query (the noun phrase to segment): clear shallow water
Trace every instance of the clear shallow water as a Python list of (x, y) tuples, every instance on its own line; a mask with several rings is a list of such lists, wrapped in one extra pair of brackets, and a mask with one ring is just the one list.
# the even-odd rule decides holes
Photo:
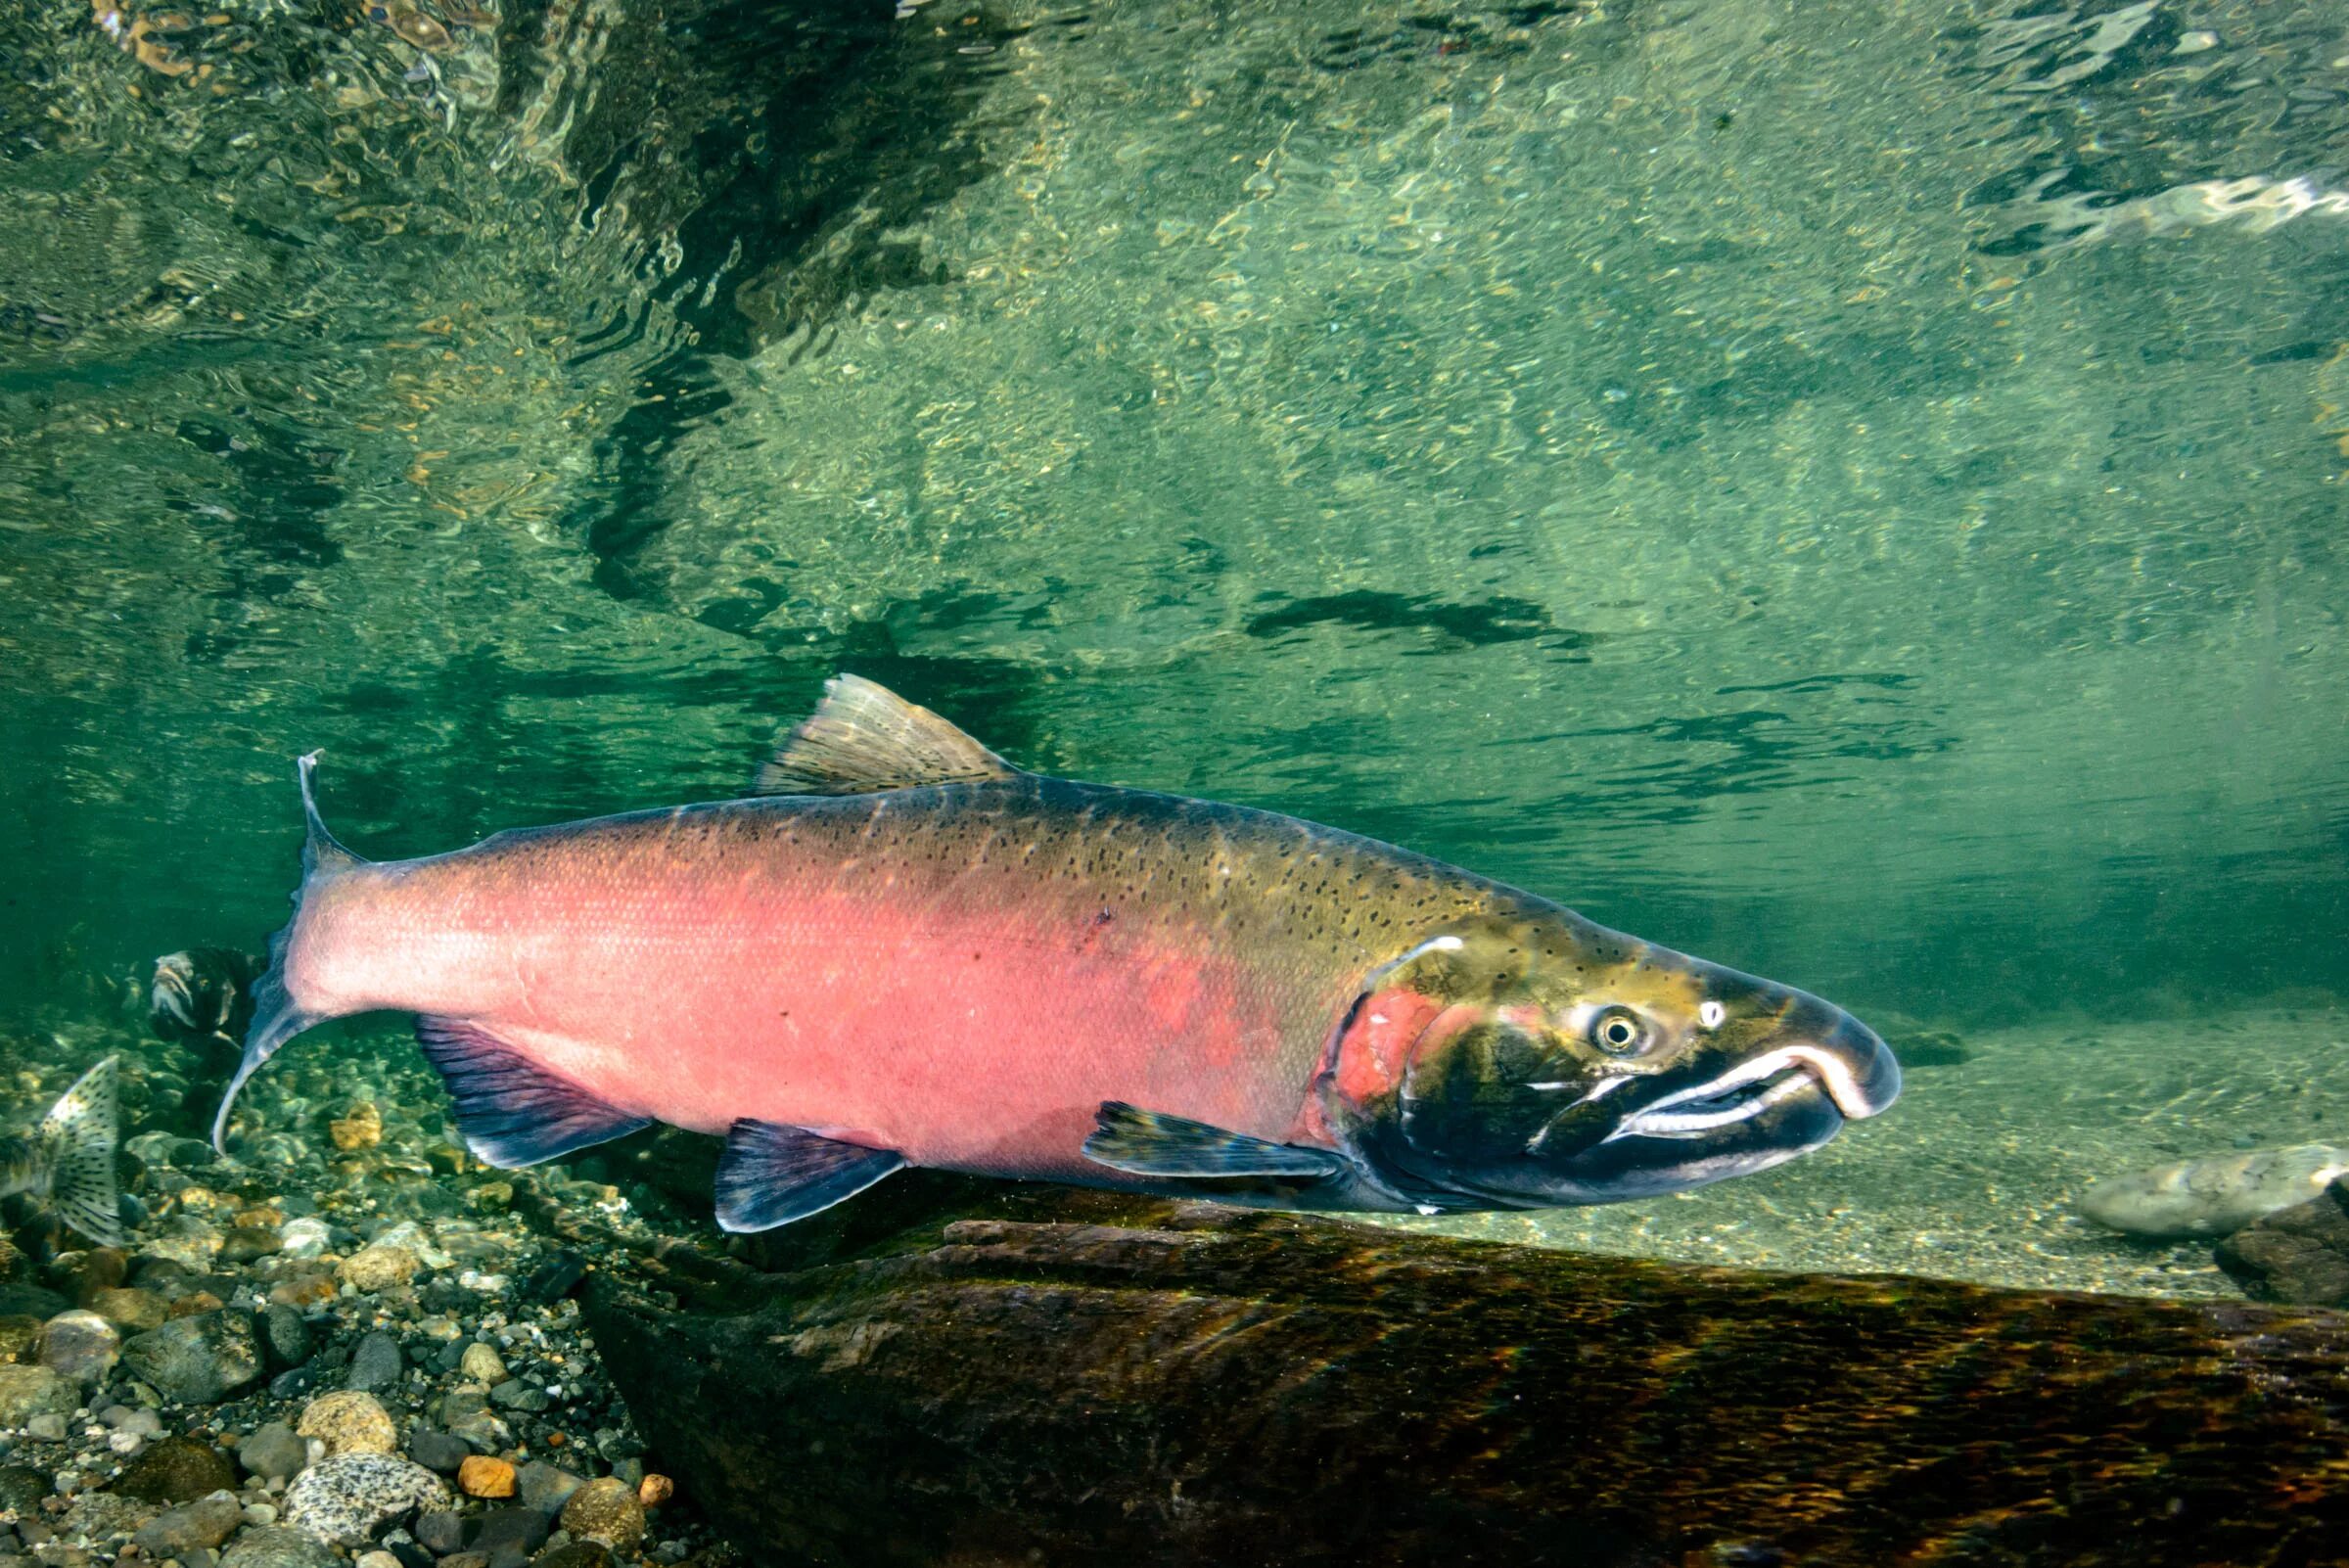
[[(1603, 921), (1821, 991), (1880, 1023), (2046, 1034), (1973, 1103), (2131, 1075), (2098, 1021), (2194, 1021), (2344, 989), (2349, 784), (2342, 622), (2349, 379), (2349, 30), (2320, 6), (999, 6), (516, 7), (431, 52), (335, 8), (118, 15), (0, 6), (0, 1009), (98, 1008), (144, 956), (203, 942), (252, 945), (280, 921), (297, 841), (289, 758), (324, 746), (331, 816), (363, 853), (417, 853), (518, 823), (728, 793), (835, 668), (891, 682), (1034, 766), (1255, 803), (1383, 835), (1562, 899)], [(1997, 1196), (1948, 1195), (1959, 1236), (1998, 1228)], [(1931, 1112), (1921, 1072), (1907, 1106), (1950, 1147), (1984, 1135)], [(2256, 1031), (2223, 1047), (2261, 1083), (2277, 1060)]]

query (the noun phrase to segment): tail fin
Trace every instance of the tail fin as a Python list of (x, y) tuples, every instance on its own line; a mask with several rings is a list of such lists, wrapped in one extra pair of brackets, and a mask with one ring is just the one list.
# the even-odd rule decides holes
[(49, 1175), (50, 1202), (67, 1223), (92, 1240), (107, 1246), (123, 1246), (115, 1168), (118, 1120), (115, 1073), (117, 1058), (111, 1056), (98, 1063), (61, 1096), (37, 1130), (37, 1143)]
[(336, 841), (323, 822), (314, 798), (313, 777), (319, 753), (313, 752), (298, 759), (298, 775), (306, 833), (301, 855), (303, 881), (292, 897), (296, 916), (270, 940), (268, 968), (253, 989), (253, 1015), (245, 1039), (242, 1059), (224, 1093), (212, 1127), (212, 1143), (215, 1151), (225, 1156), (224, 1139), (231, 1108), (242, 1087), (281, 1045), (322, 1019), (299, 1008), (284, 984), (284, 961), (293, 934), (300, 921), (303, 899), (316, 881), (367, 863)]

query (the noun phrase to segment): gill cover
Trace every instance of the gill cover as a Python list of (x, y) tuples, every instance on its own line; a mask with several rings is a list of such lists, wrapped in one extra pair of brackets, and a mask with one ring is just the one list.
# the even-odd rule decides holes
[(1876, 1115), (1899, 1093), (1899, 1068), (1880, 1040), (1843, 1011), (1805, 993), (1608, 931), (1531, 898), (1515, 910), (1465, 920), (1412, 947), (1372, 975), (1333, 1040), (1318, 1087), (1320, 1116), (1339, 1142), (1400, 1197), (1422, 1207), (1530, 1207), (1609, 1202), (1682, 1189), (1779, 1164), (1826, 1141), (1846, 1119)]

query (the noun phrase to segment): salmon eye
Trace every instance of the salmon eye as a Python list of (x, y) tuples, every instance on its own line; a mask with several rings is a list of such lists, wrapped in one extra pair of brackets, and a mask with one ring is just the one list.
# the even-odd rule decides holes
[(1601, 1010), (1593, 1017), (1588, 1032), (1590, 1042), (1601, 1050), (1618, 1055), (1628, 1054), (1639, 1048), (1647, 1039), (1648, 1030), (1640, 1016), (1627, 1007), (1613, 1006)]

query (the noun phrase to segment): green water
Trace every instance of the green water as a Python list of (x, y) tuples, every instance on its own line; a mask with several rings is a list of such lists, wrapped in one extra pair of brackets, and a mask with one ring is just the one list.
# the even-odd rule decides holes
[[(362, 853), (422, 853), (504, 826), (731, 793), (830, 671), (853, 669), (943, 710), (1027, 765), (1263, 805), (1394, 839), (1563, 899), (1605, 922), (1821, 992), (1867, 1017), (2020, 1042), (1969, 1087), (1977, 1121), (1931, 1121), (1933, 1074), (1911, 1076), (1922, 1157), (1990, 1162), (1959, 1216), (1994, 1228), (2001, 1165), (1983, 1131), (2042, 1084), (2110, 1092), (2076, 1125), (2103, 1127), (2163, 1090), (2108, 1031), (2156, 1024), (2219, 1084), (2324, 1080), (2330, 1000), (2349, 989), (2349, 25), (2324, 5), (2208, 4), (511, 4), (430, 55), (346, 7), (275, 3), (150, 14), (128, 53), (83, 6), (0, 4), (0, 1014), (106, 1013), (145, 957), (204, 942), (253, 946), (281, 920), (298, 842), (290, 758), (322, 746), (330, 816)], [(2199, 1020), (2309, 1007), (2314, 1043)], [(2258, 1110), (2201, 1130), (2217, 1145), (2310, 1132)], [(1810, 1161), (1767, 1178), (1780, 1194), (1820, 1190)]]

